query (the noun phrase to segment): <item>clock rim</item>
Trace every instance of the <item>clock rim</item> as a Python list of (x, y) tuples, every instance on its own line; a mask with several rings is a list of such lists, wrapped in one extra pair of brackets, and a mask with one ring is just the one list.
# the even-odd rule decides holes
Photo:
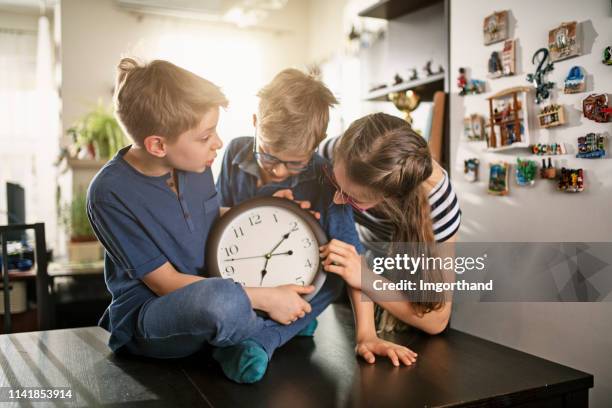
[[(223, 277), (218, 267), (217, 251), (223, 232), (233, 220), (244, 213), (261, 206), (267, 206), (280, 207), (293, 213), (305, 222), (312, 232), (316, 239), (319, 247), (328, 243), (328, 237), (316, 218), (310, 213), (302, 208), (295, 202), (285, 198), (273, 197), (254, 197), (230, 208), (224, 215), (217, 218), (210, 229), (205, 247), (205, 252), (206, 276), (211, 277)], [(322, 260), (319, 258), (316, 272), (310, 285), (314, 285), (315, 289), (311, 294), (305, 295), (302, 297), (308, 301), (316, 295), (323, 285), (326, 279), (326, 274), (322, 266)]]

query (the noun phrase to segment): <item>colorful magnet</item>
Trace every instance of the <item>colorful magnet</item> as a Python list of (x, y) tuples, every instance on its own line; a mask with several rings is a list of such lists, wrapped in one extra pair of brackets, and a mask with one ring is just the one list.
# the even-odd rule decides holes
[(529, 186), (534, 185), (535, 181), (535, 177), (537, 172), (537, 163), (533, 160), (522, 160), (519, 158), (517, 158), (517, 167), (515, 171), (516, 183), (520, 186)]
[(582, 192), (584, 189), (584, 173), (583, 169), (576, 169), (562, 168), (560, 172), (558, 184), (558, 190), (571, 193)]
[(505, 162), (500, 162), (496, 163), (490, 163), (490, 170), (488, 190), (488, 194), (499, 195), (507, 195), (509, 191), (508, 186), (508, 181), (510, 165)]
[(472, 183), (478, 181), (479, 167), (479, 160), (476, 158), (471, 158), (464, 161), (464, 176), (467, 181)]
[(590, 159), (597, 158), (602, 158), (606, 156), (605, 143), (607, 138), (603, 135), (594, 133), (589, 133), (586, 135), (578, 138), (578, 152), (576, 155), (577, 158), (586, 158)]
[(586, 87), (585, 80), (585, 76), (581, 67), (579, 66), (573, 66), (570, 70), (565, 80), (564, 85), (564, 93), (567, 94), (577, 93), (584, 92)]

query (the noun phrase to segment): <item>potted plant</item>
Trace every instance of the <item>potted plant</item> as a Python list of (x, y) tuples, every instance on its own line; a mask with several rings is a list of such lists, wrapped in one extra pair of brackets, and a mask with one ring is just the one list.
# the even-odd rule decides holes
[(62, 222), (69, 231), (70, 237), (68, 245), (68, 258), (70, 263), (94, 262), (102, 259), (103, 255), (102, 245), (98, 242), (87, 217), (86, 202), (86, 193), (80, 190), (74, 197), (70, 205), (66, 206), (63, 211), (63, 217)]
[(114, 156), (116, 152), (126, 144), (126, 139), (122, 130), (112, 112), (101, 103), (94, 110), (86, 114), (82, 119), (77, 122), (67, 131), (72, 137), (77, 146), (81, 150), (85, 150), (93, 158), (100, 160), (107, 160)]

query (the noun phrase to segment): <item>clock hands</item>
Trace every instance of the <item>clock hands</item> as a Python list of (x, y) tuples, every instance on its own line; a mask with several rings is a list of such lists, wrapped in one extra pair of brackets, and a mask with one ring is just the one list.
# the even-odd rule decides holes
[(247, 259), (266, 258), (271, 257), (281, 255), (292, 255), (294, 251), (290, 250), (289, 251), (281, 253), (276, 253), (263, 255), (246, 257), (236, 258), (225, 259), (224, 262), (234, 261)]

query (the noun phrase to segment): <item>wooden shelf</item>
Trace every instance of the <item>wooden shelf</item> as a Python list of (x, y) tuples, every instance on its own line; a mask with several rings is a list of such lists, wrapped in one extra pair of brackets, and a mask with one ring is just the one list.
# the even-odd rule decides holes
[(369, 101), (389, 101), (387, 96), (391, 93), (412, 90), (417, 93), (422, 101), (429, 101), (433, 100), (433, 94), (437, 91), (444, 91), (444, 86), (445, 72), (420, 79), (412, 81), (405, 81), (399, 84), (372, 91), (365, 96), (364, 100)]
[(105, 163), (106, 165), (107, 160), (94, 160), (84, 159), (82, 160), (74, 158), (64, 158), (60, 164), (60, 172), (63, 173), (69, 169), (80, 169), (99, 170)]
[(400, 17), (404, 15), (443, 1), (441, 0), (384, 0), (378, 2), (367, 8), (359, 13), (359, 17), (366, 17), (390, 20)]

